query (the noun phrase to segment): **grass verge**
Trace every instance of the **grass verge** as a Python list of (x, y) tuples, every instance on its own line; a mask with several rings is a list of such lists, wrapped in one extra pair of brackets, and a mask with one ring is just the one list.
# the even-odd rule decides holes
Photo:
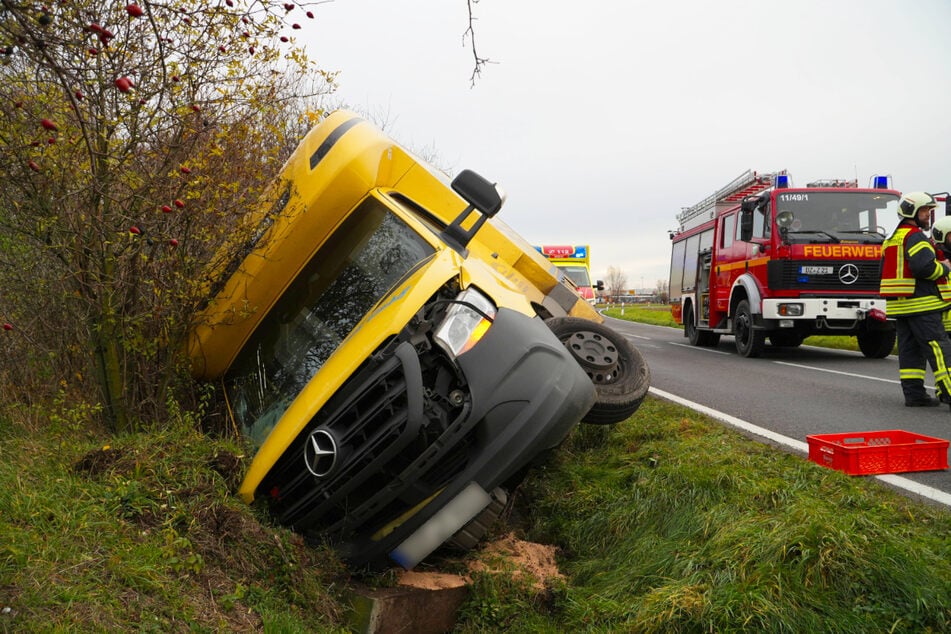
[(475, 632), (504, 628), (521, 632), (937, 632), (951, 629), (951, 514), (945, 509), (918, 503), (888, 489), (873, 479), (850, 477), (748, 439), (686, 408), (650, 397), (632, 419), (613, 427), (580, 426), (550, 463), (532, 475), (520, 491), (528, 517), (525, 524), (528, 538), (560, 547), (562, 570), (569, 580), (540, 602), (511, 591), (502, 602), (508, 605), (505, 622), (492, 624), (471, 615), (460, 631)]
[[(551, 582), (541, 591), (517, 575), (476, 573), (456, 632), (938, 632), (951, 630), (951, 511), (905, 498), (870, 478), (852, 478), (750, 440), (693, 411), (649, 396), (635, 416), (617, 426), (580, 426), (517, 490), (511, 518), (495, 532), (516, 527), (521, 537), (558, 547), (564, 580)], [(199, 435), (187, 419), (171, 429), (105, 439), (86, 430), (82, 408), (45, 415), (35, 409), (0, 412), (0, 632), (345, 632), (346, 594), (353, 580), (330, 550), (306, 546), (296, 534), (276, 527), (232, 496), (244, 463), (240, 445)], [(420, 568), (466, 569), (463, 561), (436, 558)], [(386, 573), (375, 582), (386, 586), (393, 576)]]
[(251, 510), (230, 494), (240, 462), (240, 449), (228, 442), (211, 441), (184, 424), (173, 430), (113, 438), (106, 442), (54, 417), (39, 424), (23, 423), (29, 416), (0, 416), (0, 567), (0, 632), (232, 632), (237, 631), (318, 632), (340, 631), (341, 606), (336, 593), (347, 578), (331, 552), (307, 547), (297, 535), (259, 521)]

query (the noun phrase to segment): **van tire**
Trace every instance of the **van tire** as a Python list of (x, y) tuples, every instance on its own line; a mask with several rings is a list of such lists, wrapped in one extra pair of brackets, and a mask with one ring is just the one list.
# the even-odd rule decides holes
[(575, 317), (556, 317), (545, 321), (551, 330), (589, 377), (596, 388), (597, 401), (581, 419), (584, 423), (604, 425), (618, 423), (628, 418), (636, 412), (646, 395), (650, 385), (650, 370), (639, 351), (623, 336), (606, 325)]

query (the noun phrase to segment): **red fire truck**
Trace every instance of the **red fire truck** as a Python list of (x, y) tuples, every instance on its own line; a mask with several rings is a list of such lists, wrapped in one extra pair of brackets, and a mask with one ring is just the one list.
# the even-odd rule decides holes
[(898, 221), (897, 210), (900, 193), (890, 188), (890, 176), (874, 176), (869, 188), (859, 188), (856, 180), (828, 180), (813, 182), (802, 188), (794, 187), (787, 172), (761, 173), (749, 170), (704, 200), (678, 214), (679, 229), (671, 232), (672, 254), (669, 285), (672, 314), (693, 346), (717, 346), (721, 335), (733, 335), (738, 353), (745, 357), (761, 356), (767, 340), (774, 347), (796, 347), (810, 334), (856, 336), (861, 353), (870, 358), (883, 358), (892, 351), (895, 340), (894, 323), (886, 319), (884, 299), (879, 296), (881, 244)]

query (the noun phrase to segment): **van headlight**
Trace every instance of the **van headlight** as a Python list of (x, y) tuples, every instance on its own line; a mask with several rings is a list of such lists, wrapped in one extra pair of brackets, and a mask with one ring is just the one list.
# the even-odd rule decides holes
[(496, 308), (487, 297), (475, 289), (471, 287), (458, 294), (433, 336), (436, 343), (454, 359), (470, 349), (485, 335), (496, 315)]

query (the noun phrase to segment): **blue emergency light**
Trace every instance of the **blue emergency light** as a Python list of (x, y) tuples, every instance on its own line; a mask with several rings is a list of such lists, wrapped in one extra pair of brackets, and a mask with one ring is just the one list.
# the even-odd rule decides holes
[(790, 184), (790, 178), (788, 174), (779, 174), (775, 176), (774, 188), (781, 189), (789, 188)]
[(890, 182), (891, 178), (890, 175), (874, 175), (872, 178), (872, 187), (878, 189), (890, 189)]

